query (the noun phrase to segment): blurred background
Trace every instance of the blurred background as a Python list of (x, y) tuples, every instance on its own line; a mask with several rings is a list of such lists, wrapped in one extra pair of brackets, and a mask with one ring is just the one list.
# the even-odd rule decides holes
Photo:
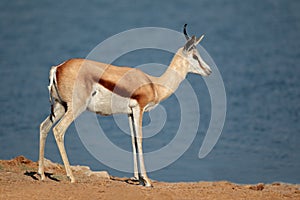
[[(209, 0), (137, 1), (117, 1), (111, 0), (71, 1), (31, 0), (27, 1), (17, 0), (0, 0), (0, 86), (1, 90), (0, 103), (0, 159), (10, 159), (19, 155), (23, 155), (35, 161), (38, 159), (39, 125), (50, 112), (47, 87), (49, 70), (52, 65), (56, 65), (70, 58), (80, 57), (84, 58), (98, 44), (109, 37), (129, 29), (149, 26), (166, 28), (181, 31), (184, 23), (188, 23), (189, 33), (199, 35), (205, 33), (205, 37), (201, 44), (211, 55), (218, 67), (223, 78), (227, 96), (227, 117), (221, 137), (212, 152), (203, 159), (198, 159), (198, 152), (208, 126), (210, 117), (210, 99), (205, 83), (201, 77), (193, 75), (187, 77), (198, 96), (201, 113), (198, 133), (193, 143), (181, 158), (168, 167), (148, 174), (151, 178), (161, 181), (203, 181), (226, 180), (241, 183), (272, 182), (277, 181), (300, 183), (300, 76), (300, 2), (295, 0), (286, 1), (282, 0), (222, 1)], [(118, 176), (132, 176), (109, 168), (92, 157), (81, 143), (74, 125), (70, 126), (65, 137), (67, 151), (72, 165), (89, 165), (94, 170), (108, 170), (110, 174)], [(123, 65), (134, 66), (152, 62), (168, 65), (172, 55), (165, 52), (150, 50), (132, 52), (118, 61)], [(161, 132), (153, 137), (144, 140), (145, 152), (157, 149), (169, 143), (176, 132), (178, 121), (170, 117)], [(123, 148), (130, 150), (130, 137), (119, 130), (111, 117), (100, 117), (100, 121), (112, 141)], [(62, 162), (53, 136), (50, 132), (46, 145), (46, 157), (55, 162)], [(162, 103), (168, 112), (174, 112), (174, 107), (179, 106), (174, 96)], [(150, 120), (145, 116), (145, 124)]]

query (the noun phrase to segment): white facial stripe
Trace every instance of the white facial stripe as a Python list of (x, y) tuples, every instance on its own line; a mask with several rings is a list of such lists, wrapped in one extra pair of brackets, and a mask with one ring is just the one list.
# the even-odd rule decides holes
[(191, 72), (199, 74), (205, 76), (209, 75), (211, 73), (211, 69), (210, 68), (201, 57), (197, 50), (195, 49), (192, 54), (191, 53), (188, 59), (191, 64), (191, 68), (192, 66)]

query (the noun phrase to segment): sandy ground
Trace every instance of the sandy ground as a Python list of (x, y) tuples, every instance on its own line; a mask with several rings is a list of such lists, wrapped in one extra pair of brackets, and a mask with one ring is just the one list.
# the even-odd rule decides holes
[(66, 199), (123, 199), (127, 200), (138, 199), (189, 199), (193, 200), (198, 199), (271, 199), (300, 199), (300, 185), (279, 183), (267, 184), (260, 183), (255, 185), (240, 185), (224, 181), (218, 182), (173, 183), (159, 182), (154, 181), (152, 189), (141, 186), (127, 178), (112, 177), (105, 173), (95, 173), (90, 171), (88, 167), (83, 167), (79, 166), (73, 167), (74, 174), (77, 179), (77, 183), (69, 183), (65, 174), (63, 166), (47, 161), (46, 173), (47, 179), (41, 182), (37, 173), (37, 163), (27, 159), (23, 155), (11, 160), (0, 160), (0, 200), (9, 199)]

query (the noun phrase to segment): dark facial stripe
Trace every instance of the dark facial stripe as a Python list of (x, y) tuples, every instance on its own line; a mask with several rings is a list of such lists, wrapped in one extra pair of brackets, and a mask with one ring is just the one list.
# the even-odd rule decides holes
[(193, 55), (193, 58), (197, 60), (200, 66), (200, 68), (204, 70), (205, 72), (206, 70), (202, 65), (197, 55)]

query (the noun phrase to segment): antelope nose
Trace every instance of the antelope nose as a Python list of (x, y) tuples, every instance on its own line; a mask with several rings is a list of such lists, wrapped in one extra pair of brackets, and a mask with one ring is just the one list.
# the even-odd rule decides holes
[(206, 71), (209, 76), (212, 72), (213, 71), (209, 68), (207, 68)]

